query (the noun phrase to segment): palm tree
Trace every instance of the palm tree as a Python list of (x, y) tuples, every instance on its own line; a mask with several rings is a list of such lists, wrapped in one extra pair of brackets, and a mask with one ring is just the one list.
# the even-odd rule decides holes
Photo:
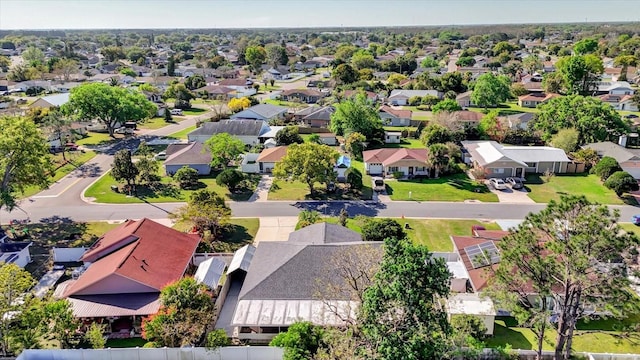
[(449, 152), (447, 146), (443, 144), (438, 143), (430, 145), (428, 149), (427, 160), (427, 165), (431, 167), (436, 171), (434, 177), (438, 178), (443, 169), (449, 164)]

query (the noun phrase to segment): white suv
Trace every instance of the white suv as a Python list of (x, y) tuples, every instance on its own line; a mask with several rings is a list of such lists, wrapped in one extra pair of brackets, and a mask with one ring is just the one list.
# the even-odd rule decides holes
[(505, 182), (504, 181), (504, 180), (497, 178), (491, 178), (489, 181), (490, 184), (497, 190), (505, 190), (507, 187)]

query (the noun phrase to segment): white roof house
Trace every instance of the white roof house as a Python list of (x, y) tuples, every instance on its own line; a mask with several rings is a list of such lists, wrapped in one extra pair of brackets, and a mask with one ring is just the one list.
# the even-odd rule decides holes
[(487, 330), (486, 334), (493, 334), (494, 330), (494, 324), (496, 313), (493, 301), (487, 297), (482, 297), (477, 293), (458, 293), (450, 296), (446, 302), (446, 307), (449, 317), (457, 315), (471, 315), (476, 316), (482, 319)]
[(211, 289), (215, 290), (218, 286), (222, 277), (223, 277), (226, 264), (225, 262), (219, 259), (214, 258), (210, 258), (200, 263), (194, 275), (194, 278), (197, 282), (205, 285)]

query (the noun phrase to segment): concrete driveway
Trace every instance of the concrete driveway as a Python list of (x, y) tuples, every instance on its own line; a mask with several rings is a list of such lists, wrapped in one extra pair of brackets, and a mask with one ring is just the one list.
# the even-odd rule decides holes
[(259, 217), (260, 226), (258, 231), (254, 240), (254, 245), (256, 245), (262, 241), (284, 241), (288, 240), (288, 237), (291, 232), (295, 231), (295, 227), (298, 221), (298, 217)]
[(249, 200), (249, 202), (262, 202), (267, 201), (268, 197), (269, 190), (271, 187), (273, 180), (272, 176), (266, 175), (262, 175), (260, 180), (257, 186), (256, 190)]
[(532, 199), (528, 197), (528, 192), (525, 190), (514, 190), (508, 187), (504, 190), (497, 190), (488, 185), (490, 190), (497, 195), (500, 203), (507, 203), (530, 204), (536, 204)]

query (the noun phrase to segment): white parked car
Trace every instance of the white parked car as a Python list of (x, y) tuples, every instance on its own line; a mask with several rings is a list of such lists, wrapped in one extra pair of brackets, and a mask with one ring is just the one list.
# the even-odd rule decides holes
[(373, 190), (377, 192), (382, 192), (386, 190), (385, 184), (384, 183), (384, 179), (381, 177), (373, 177), (372, 180)]
[(157, 160), (165, 160), (167, 157), (167, 155), (165, 151), (162, 151), (158, 153), (153, 157)]
[(505, 184), (504, 180), (497, 178), (491, 178), (489, 181), (491, 185), (494, 189), (499, 190), (505, 190), (507, 187), (506, 182)]
[(134, 134), (134, 129), (126, 127), (121, 127), (117, 129), (115, 129), (114, 133), (119, 134), (124, 134), (129, 135)]
[(170, 111), (171, 115), (183, 115), (182, 109), (171, 109)]

